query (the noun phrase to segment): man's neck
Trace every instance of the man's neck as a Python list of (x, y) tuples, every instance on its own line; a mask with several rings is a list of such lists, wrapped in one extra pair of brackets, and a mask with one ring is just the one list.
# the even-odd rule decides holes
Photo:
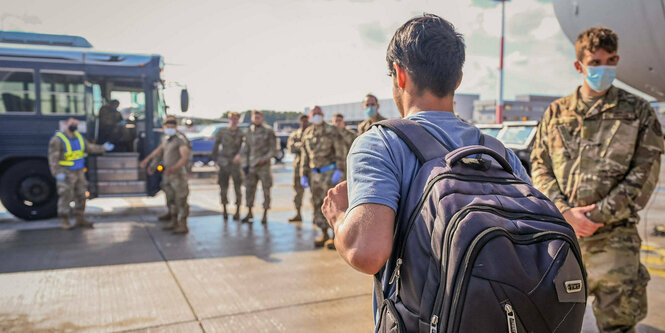
[(372, 122), (376, 122), (379, 118), (380, 116), (381, 115), (377, 112), (375, 116), (371, 117), (370, 119)]
[(579, 89), (581, 97), (586, 98), (591, 98), (595, 97), (604, 96), (609, 91), (609, 87), (606, 91), (598, 92), (594, 90), (588, 85), (586, 81), (585, 80), (583, 84)]
[(75, 135), (73, 134), (75, 133), (69, 130), (70, 129), (65, 129), (64, 132), (65, 135), (69, 137), (74, 137)]
[(230, 127), (229, 125), (229, 129), (231, 130), (235, 130), (238, 129), (238, 125), (233, 126), (232, 124)]
[(406, 94), (402, 96), (402, 103), (404, 112), (403, 117), (405, 117), (423, 111), (430, 111), (453, 112), (454, 99), (454, 95), (447, 96), (442, 98), (436, 96), (428, 92), (424, 92), (421, 97), (413, 94)]

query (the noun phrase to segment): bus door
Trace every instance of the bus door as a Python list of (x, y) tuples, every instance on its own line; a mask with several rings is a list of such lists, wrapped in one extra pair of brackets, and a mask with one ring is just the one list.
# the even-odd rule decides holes
[(90, 171), (89, 175), (91, 196), (143, 196), (147, 194), (147, 177), (144, 171), (139, 168), (140, 158), (145, 155), (141, 137), (146, 128), (146, 93), (142, 81), (138, 78), (108, 77), (90, 77), (91, 85), (92, 104), (96, 128), (95, 139), (97, 143), (110, 142), (115, 146), (113, 150), (101, 156), (92, 156), (88, 162)]

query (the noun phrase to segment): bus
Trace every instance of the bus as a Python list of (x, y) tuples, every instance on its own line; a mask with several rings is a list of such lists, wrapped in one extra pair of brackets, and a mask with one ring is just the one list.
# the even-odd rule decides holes
[[(70, 116), (79, 120), (79, 130), (89, 141), (100, 143), (100, 110), (116, 99), (125, 114), (117, 126), (127, 142), (123, 149), (96, 156), (91, 154), (86, 160), (86, 176), (89, 182), (88, 197), (121, 196), (154, 196), (159, 190), (160, 174), (148, 176), (137, 164), (158, 145), (162, 134), (162, 122), (167, 112), (164, 96), (165, 83), (161, 77), (165, 62), (160, 55), (129, 54), (95, 51), (85, 37), (0, 31), (0, 199), (4, 207), (15, 216), (27, 220), (50, 218), (57, 214), (57, 194), (55, 181), (49, 170), (47, 156), (49, 141), (57, 130), (61, 130)], [(187, 111), (189, 99), (187, 89), (181, 89), (181, 111)]]

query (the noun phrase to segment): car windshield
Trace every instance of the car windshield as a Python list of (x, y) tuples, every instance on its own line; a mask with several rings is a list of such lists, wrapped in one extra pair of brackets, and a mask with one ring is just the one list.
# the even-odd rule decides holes
[(206, 137), (211, 137), (215, 135), (218, 129), (218, 128), (222, 127), (219, 125), (211, 125), (204, 127), (199, 133), (199, 135)]
[(504, 144), (513, 144), (524, 145), (528, 144), (527, 140), (531, 134), (537, 128), (534, 126), (509, 126), (504, 129), (500, 138)]
[(496, 138), (498, 135), (501, 129), (499, 128), (481, 128), (480, 131), (484, 134), (489, 135)]

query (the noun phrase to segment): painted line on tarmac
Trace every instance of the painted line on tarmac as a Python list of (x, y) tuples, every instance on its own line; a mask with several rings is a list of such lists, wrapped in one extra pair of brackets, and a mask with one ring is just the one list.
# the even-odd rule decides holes
[(661, 277), (665, 277), (665, 249), (653, 246), (646, 245), (642, 245), (641, 250), (641, 260), (648, 270), (650, 274), (654, 274)]

